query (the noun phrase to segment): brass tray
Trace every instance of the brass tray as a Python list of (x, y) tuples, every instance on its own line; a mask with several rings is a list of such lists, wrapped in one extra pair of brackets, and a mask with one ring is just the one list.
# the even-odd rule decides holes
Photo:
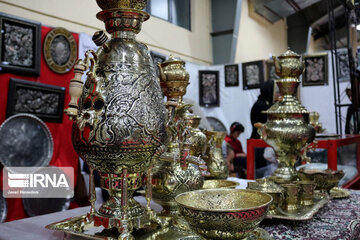
[(348, 198), (350, 196), (350, 192), (347, 190), (342, 188), (336, 187), (335, 187), (330, 190), (330, 197), (333, 199), (337, 199)]
[(295, 221), (303, 221), (307, 220), (312, 219), (315, 214), (326, 204), (329, 202), (329, 198), (327, 197), (322, 198), (318, 197), (314, 197), (313, 202), (314, 200), (314, 204), (311, 206), (301, 206), (301, 208), (294, 213), (287, 212), (279, 208), (277, 208), (277, 213), (275, 214), (271, 214), (270, 211), (266, 217), (266, 218), (271, 219), (281, 219)]
[[(89, 239), (96, 240), (117, 240), (118, 234), (116, 231), (106, 230), (102, 227), (95, 227), (91, 224), (84, 226), (84, 230), (83, 232), (79, 229), (86, 216), (85, 214), (81, 216), (66, 219), (59, 222), (53, 223), (46, 226), (47, 229), (60, 231), (64, 232), (64, 239), (71, 240)], [(151, 226), (148, 229), (136, 231), (132, 233), (136, 240), (200, 240), (201, 238), (195, 235), (190, 236), (180, 230), (170, 227), (163, 229), (158, 228)], [(256, 235), (243, 239), (245, 240), (274, 240), (267, 231), (261, 228), (256, 228), (255, 231)]]

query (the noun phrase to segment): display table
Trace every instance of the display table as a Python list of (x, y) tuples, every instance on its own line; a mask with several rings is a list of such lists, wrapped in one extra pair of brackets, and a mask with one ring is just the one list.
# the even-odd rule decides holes
[[(303, 222), (297, 222), (281, 221), (273, 219), (264, 220), (261, 224), (261, 227), (267, 230), (274, 239), (308, 239), (306, 240), (314, 239), (332, 239), (341, 240), (360, 239), (360, 210), (359, 206), (360, 200), (360, 191), (351, 190), (351, 194), (350, 198), (346, 199), (331, 200), (328, 204), (317, 213), (312, 220)], [(14, 221), (0, 224), (0, 240), (15, 240), (19, 239), (24, 240), (38, 240), (63, 239), (63, 232), (48, 230), (44, 227), (51, 223), (63, 220), (67, 218), (81, 215), (89, 211), (89, 206), (75, 209)], [(151, 207), (158, 212), (162, 208), (155, 203), (151, 203)], [(136, 197), (134, 198), (142, 204), (146, 204), (143, 197)], [(247, 187), (244, 180), (240, 180), (241, 188)]]
[[(356, 165), (359, 172), (360, 172), (360, 135), (343, 135), (343, 136), (328, 138), (317, 138), (316, 141), (317, 141), (316, 148), (327, 149), (328, 151), (328, 168), (336, 171), (338, 162), (337, 161), (337, 148), (343, 146), (352, 144), (357, 143), (357, 161)], [(254, 161), (255, 153), (255, 148), (259, 147), (260, 148), (269, 147), (269, 145), (264, 141), (260, 139), (247, 139), (247, 179), (254, 179), (255, 175), (255, 159)], [(360, 175), (358, 174), (352, 181), (348, 183), (346, 187), (348, 187), (359, 180), (360, 180)]]

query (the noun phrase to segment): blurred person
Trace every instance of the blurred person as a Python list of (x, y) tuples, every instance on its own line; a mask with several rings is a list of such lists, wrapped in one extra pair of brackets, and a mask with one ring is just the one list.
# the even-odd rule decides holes
[[(252, 133), (250, 138), (255, 139), (260, 139), (260, 134), (259, 136), (258, 129), (253, 125), (259, 122), (264, 124), (267, 120), (267, 115), (261, 111), (265, 111), (269, 109), (273, 103), (274, 89), (274, 80), (270, 80), (263, 83), (260, 88), (260, 94), (257, 100), (252, 107), (250, 115), (253, 129), (252, 128)], [(267, 170), (267, 166), (269, 162), (264, 158), (264, 148), (255, 148), (255, 173), (256, 178), (260, 178), (264, 176), (264, 175)]]
[(230, 173), (232, 171), (231, 170), (236, 173), (238, 177), (243, 178), (245, 177), (246, 163), (246, 154), (243, 150), (242, 145), (238, 138), (244, 131), (245, 130), (243, 125), (239, 122), (235, 122), (231, 124), (230, 129), (230, 134), (225, 137), (225, 139), (224, 139), (228, 146), (227, 153), (227, 160), (229, 168)]

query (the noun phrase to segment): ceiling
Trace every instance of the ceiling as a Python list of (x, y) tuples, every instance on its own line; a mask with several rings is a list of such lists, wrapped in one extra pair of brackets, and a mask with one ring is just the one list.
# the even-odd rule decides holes
[[(322, 47), (325, 49), (330, 49), (329, 24), (328, 9), (330, 0), (249, 0), (253, 6), (256, 13), (273, 23), (286, 18), (288, 27), (288, 38), (289, 46), (293, 48), (293, 45), (300, 52), (305, 52), (309, 39), (309, 27), (311, 27), (310, 33), (315, 40), (322, 38), (324, 38), (324, 43)], [(344, 0), (332, 0), (332, 7), (334, 10), (336, 36), (336, 40), (338, 47), (346, 47), (346, 39), (347, 31), (345, 27), (346, 23)], [(354, 1), (358, 4), (359, 0)]]

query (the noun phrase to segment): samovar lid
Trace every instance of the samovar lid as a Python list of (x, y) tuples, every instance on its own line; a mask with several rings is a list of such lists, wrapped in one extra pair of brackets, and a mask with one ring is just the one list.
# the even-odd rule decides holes
[(300, 58), (300, 55), (299, 55), (293, 51), (289, 49), (287, 51), (278, 57), (279, 58)]
[(162, 67), (172, 64), (180, 64), (185, 65), (185, 61), (182, 60), (174, 57), (175, 56), (170, 55), (168, 59), (165, 61), (161, 63), (161, 67)]

